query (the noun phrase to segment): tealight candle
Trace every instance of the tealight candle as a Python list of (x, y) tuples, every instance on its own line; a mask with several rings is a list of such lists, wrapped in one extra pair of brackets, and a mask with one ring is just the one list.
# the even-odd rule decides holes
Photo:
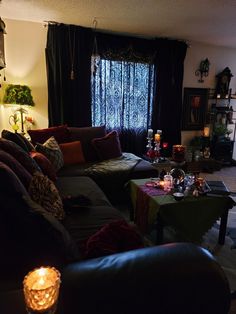
[(164, 189), (164, 181), (160, 181), (159, 183), (159, 187), (163, 189)]
[(204, 127), (203, 134), (204, 137), (209, 137), (210, 129), (209, 127)]
[(29, 272), (25, 277), (23, 283), (24, 294), (26, 305), (28, 312), (33, 311), (36, 313), (41, 313), (45, 311), (50, 309), (53, 314), (55, 309), (59, 293), (60, 281), (60, 272), (53, 267), (41, 267)]

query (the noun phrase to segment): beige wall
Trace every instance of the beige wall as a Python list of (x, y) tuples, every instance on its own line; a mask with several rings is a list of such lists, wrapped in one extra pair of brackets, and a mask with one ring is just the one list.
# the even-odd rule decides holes
[(3, 86), (0, 90), (0, 131), (3, 129), (12, 129), (8, 122), (8, 118), (14, 110), (12, 107), (7, 107), (2, 105), (2, 101), (4, 93), (4, 89), (7, 84), (23, 84), (28, 85), (31, 89), (33, 98), (35, 103), (34, 107), (27, 108), (28, 112), (28, 115), (33, 117), (35, 121), (35, 127), (48, 127), (47, 100), (47, 86), (45, 60), (45, 50), (47, 30), (44, 25), (39, 23), (19, 21), (6, 19), (3, 18), (6, 25), (5, 46), (6, 67), (5, 71), (6, 81), (3, 81), (3, 72), (2, 70), (0, 79)]
[[(46, 64), (45, 66), (45, 52), (47, 29), (43, 24), (38, 23), (9, 20), (3, 18), (6, 24), (7, 35), (5, 35), (5, 50), (7, 67), (6, 68), (6, 75), (7, 81), (3, 84), (15, 83), (26, 84), (31, 87), (33, 96), (36, 106), (29, 110), (29, 115), (32, 115), (36, 123), (34, 128), (43, 128), (48, 126), (47, 95)], [(214, 46), (193, 42), (187, 52), (185, 63), (185, 69), (183, 87), (194, 87), (215, 88), (215, 75), (228, 66), (234, 75), (230, 85), (234, 94), (236, 91), (236, 49)], [(208, 58), (210, 62), (210, 72), (208, 77), (204, 79), (204, 83), (199, 83), (195, 73), (201, 60)], [(7, 120), (13, 109), (1, 105), (0, 112), (0, 131), (5, 128), (11, 129)], [(187, 145), (194, 135), (200, 135), (201, 131), (182, 131), (182, 143)], [(4, 87), (0, 91), (0, 100), (2, 99)], [(236, 111), (236, 101), (232, 103)]]

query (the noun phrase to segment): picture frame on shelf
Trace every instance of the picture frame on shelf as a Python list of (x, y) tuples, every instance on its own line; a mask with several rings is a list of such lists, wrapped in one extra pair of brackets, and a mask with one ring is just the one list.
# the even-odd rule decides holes
[(204, 127), (205, 121), (208, 102), (208, 97), (209, 89), (205, 88), (184, 88), (184, 95), (182, 111), (182, 130), (202, 130)]

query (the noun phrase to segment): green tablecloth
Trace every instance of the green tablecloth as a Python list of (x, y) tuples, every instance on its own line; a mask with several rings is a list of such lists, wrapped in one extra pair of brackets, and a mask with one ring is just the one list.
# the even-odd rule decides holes
[(197, 242), (201, 241), (202, 236), (209, 230), (219, 217), (227, 210), (233, 207), (234, 201), (228, 196), (222, 196), (218, 197), (212, 196), (202, 196), (196, 197), (192, 196), (186, 196), (182, 201), (176, 201), (172, 195), (163, 195), (153, 196), (152, 193), (148, 194), (144, 189), (147, 179), (130, 180), (127, 186), (129, 191), (134, 211), (134, 215), (135, 221), (142, 232), (147, 233), (151, 231), (159, 213), (165, 224), (172, 226), (181, 237), (182, 238), (187, 241)]

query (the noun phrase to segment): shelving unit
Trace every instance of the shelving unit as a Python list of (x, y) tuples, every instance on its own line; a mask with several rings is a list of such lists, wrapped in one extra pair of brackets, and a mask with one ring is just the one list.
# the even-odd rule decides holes
[[(224, 97), (217, 93), (215, 89), (209, 89), (209, 118), (207, 122), (210, 124), (212, 137), (211, 140), (211, 153), (212, 157), (226, 164), (230, 164), (232, 162), (232, 158), (234, 147), (235, 140), (236, 130), (235, 126), (236, 120), (233, 108), (230, 104), (231, 102), (231, 88), (228, 92)], [(231, 134), (226, 132), (226, 130), (232, 130)]]

